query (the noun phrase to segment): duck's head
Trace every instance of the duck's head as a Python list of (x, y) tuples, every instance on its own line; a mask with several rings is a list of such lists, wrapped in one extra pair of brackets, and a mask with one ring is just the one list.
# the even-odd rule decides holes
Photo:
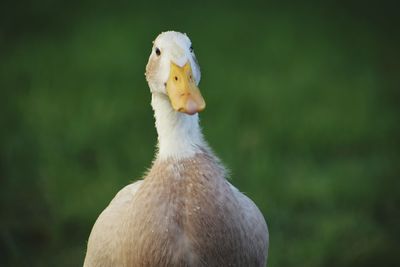
[(205, 102), (198, 87), (201, 77), (199, 64), (196, 59), (190, 39), (184, 34), (172, 31), (168, 31), (160, 34), (153, 43), (153, 47), (146, 69), (145, 75), (152, 93), (158, 93), (168, 96), (172, 107), (176, 111), (192, 115), (205, 109)]

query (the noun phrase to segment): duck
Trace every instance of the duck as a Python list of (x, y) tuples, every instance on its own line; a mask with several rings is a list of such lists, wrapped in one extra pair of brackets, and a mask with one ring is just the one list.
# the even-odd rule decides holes
[(160, 33), (153, 43), (145, 74), (151, 93), (151, 105), (154, 112), (158, 141), (155, 157), (151, 166), (143, 178), (124, 187), (117, 194), (97, 219), (91, 231), (87, 245), (84, 267), (179, 266), (266, 266), (269, 243), (268, 227), (262, 213), (251, 199), (242, 193), (230, 183), (226, 169), (207, 143), (202, 133), (199, 122), (199, 113), (205, 109), (206, 104), (198, 86), (201, 78), (200, 68), (190, 40), (186, 34), (174, 31)]

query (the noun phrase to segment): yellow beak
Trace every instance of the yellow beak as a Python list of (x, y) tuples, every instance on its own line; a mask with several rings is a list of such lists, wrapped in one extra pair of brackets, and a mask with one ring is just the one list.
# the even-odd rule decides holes
[(172, 62), (171, 61), (170, 69), (170, 73), (169, 78), (167, 82), (166, 90), (172, 105), (173, 109), (177, 111), (192, 115), (205, 109), (205, 102), (201, 94), (199, 89), (196, 85), (194, 80), (190, 63), (188, 62), (182, 67), (179, 66)]

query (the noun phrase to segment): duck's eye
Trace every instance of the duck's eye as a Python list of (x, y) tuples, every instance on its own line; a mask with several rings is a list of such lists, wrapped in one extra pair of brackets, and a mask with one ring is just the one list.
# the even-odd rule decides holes
[(189, 49), (192, 54), (194, 50), (192, 45)]
[(161, 55), (161, 52), (159, 48), (156, 48), (155, 51), (156, 55), (159, 56)]

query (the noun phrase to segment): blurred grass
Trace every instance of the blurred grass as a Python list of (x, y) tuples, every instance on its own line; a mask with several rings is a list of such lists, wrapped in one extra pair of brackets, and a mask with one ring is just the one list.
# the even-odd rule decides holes
[(269, 266), (395, 266), (400, 245), (399, 148), (399, 36), (396, 32), (396, 6), (387, 2), (372, 7), (358, 1), (292, 4), (272, 1), (263, 4), (255, 2), (184, 3), (172, 2), (136, 3), (125, 1), (110, 4), (92, 1), (53, 1), (1, 2), (0, 47), (0, 266), (78, 266), (82, 264), (88, 235), (95, 219), (120, 188), (141, 176), (152, 160), (156, 138), (148, 88), (143, 75), (152, 41), (159, 32), (171, 29), (186, 32), (191, 37), (202, 68), (201, 88), (208, 107), (201, 117), (206, 138), (231, 171), (233, 183), (254, 200), (263, 212), (269, 224), (270, 240)]

